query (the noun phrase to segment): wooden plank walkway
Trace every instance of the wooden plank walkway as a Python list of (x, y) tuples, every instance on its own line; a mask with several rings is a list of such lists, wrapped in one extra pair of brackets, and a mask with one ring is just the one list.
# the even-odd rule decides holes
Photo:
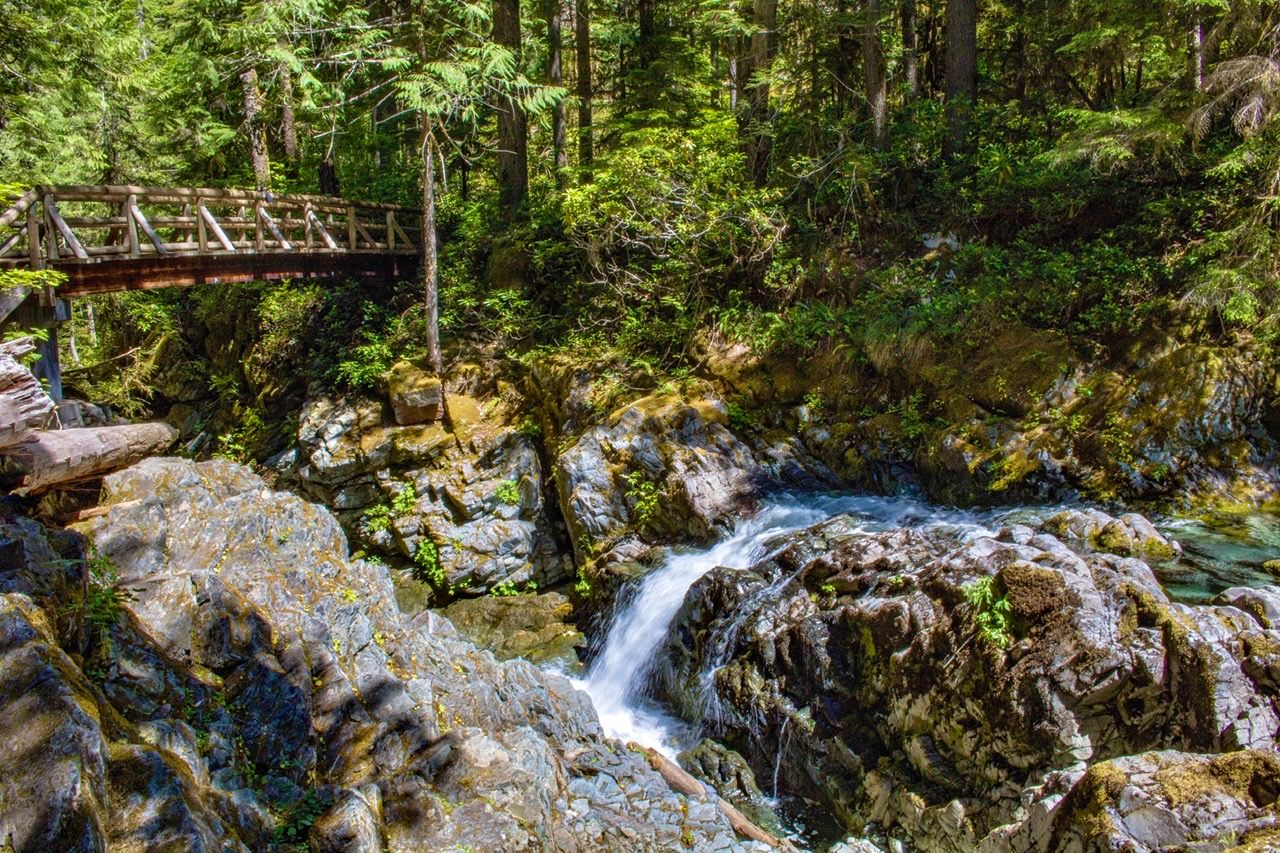
[(24, 194), (0, 215), (0, 268), (55, 269), (67, 274), (67, 283), (56, 289), (58, 299), (118, 291), (265, 279), (328, 276), (363, 276), (406, 277), (415, 274), (420, 244), (421, 211), (393, 205), (356, 202), (339, 198), (226, 189), (123, 186), (39, 186)]

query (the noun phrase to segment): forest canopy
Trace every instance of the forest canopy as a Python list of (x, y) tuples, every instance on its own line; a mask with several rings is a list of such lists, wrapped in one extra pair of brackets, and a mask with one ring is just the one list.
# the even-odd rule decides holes
[[(1277, 202), (1280, 186), (1280, 8), (1262, 0), (1071, 0), (830, 0), (727, 2), (720, 0), (427, 0), (357, 3), (340, 0), (5, 0), (0, 58), (0, 184), (93, 183), (259, 187), (430, 206), (440, 243), (427, 278), (439, 281), (444, 334), (499, 337), (507, 347), (608, 345), (670, 366), (686, 359), (689, 336), (708, 325), (760, 345), (809, 346), (919, 334), (945, 335), (1000, 318), (1061, 330), (1099, 347), (1150, 322), (1189, 322), (1199, 334), (1271, 340), (1277, 332)], [(359, 334), (420, 338), (422, 307), (410, 300)]]

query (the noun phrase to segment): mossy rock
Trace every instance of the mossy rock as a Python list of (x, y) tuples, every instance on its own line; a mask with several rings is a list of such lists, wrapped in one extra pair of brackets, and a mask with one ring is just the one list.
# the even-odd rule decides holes
[(386, 377), (388, 393), (396, 421), (399, 425), (411, 425), (431, 422), (439, 419), (443, 397), (443, 388), (440, 379), (412, 362), (403, 360), (393, 365)]

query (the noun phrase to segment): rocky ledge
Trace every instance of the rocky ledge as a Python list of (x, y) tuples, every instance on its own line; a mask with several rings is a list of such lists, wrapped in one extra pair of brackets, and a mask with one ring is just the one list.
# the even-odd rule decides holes
[(257, 850), (307, 845), (311, 851), (440, 850), (625, 850), (742, 848), (715, 805), (675, 795), (643, 758), (604, 738), (589, 700), (565, 680), (522, 661), (500, 662), (459, 637), (447, 620), (428, 612), (409, 619), (399, 613), (386, 567), (348, 558), (343, 533), (330, 513), (293, 495), (273, 491), (247, 470), (228, 463), (153, 459), (106, 479), (103, 515), (83, 525), (84, 538), (49, 531), (13, 514), (0, 520), (0, 678), (0, 835), (14, 850)]
[(943, 530), (899, 530), (868, 534), (844, 516), (777, 543), (775, 555), (748, 570), (715, 569), (694, 585), (669, 633), (665, 693), (688, 719), (706, 721), (766, 779), (779, 772), (783, 791), (824, 804), (854, 832), (869, 825), (928, 850), (1082, 850), (1223, 849), (1223, 844), (1276, 838), (1280, 771), (1274, 752), (1280, 717), (1280, 588), (1229, 590), (1208, 606), (1172, 603), (1145, 562), (1105, 551), (1106, 543), (1123, 544), (1126, 553), (1167, 553), (1172, 546), (1135, 516), (1118, 519), (1087, 513), (1058, 515), (1045, 526), (1072, 540), (1073, 548), (1042, 528), (1012, 525), (993, 536), (965, 536)]

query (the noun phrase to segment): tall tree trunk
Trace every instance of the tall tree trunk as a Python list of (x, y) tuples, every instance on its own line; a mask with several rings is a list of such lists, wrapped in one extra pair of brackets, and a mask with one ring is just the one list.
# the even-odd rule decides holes
[(637, 70), (647, 70), (657, 56), (656, 31), (656, 0), (637, 0), (638, 29), (635, 56)]
[(748, 177), (759, 187), (767, 182), (772, 139), (772, 132), (769, 126), (769, 84), (766, 77), (770, 72), (776, 33), (776, 0), (753, 0), (753, 30), (748, 54), (739, 64), (739, 78), (745, 87), (745, 106), (739, 113), (740, 131), (744, 140)]
[(1192, 86), (1196, 92), (1203, 91), (1207, 65), (1206, 56), (1206, 25), (1202, 9), (1197, 7), (1194, 12), (1190, 36), (1191, 49), (1190, 66), (1190, 71)]
[[(510, 222), (527, 195), (528, 183), (527, 142), (527, 120), (523, 107), (511, 93), (499, 96), (497, 108), (498, 130), (497, 174), (501, 215)], [(493, 0), (493, 36), (496, 42), (510, 51), (519, 60), (521, 49), (520, 0)]]
[(918, 41), (916, 29), (916, 0), (901, 0), (900, 13), (903, 54), (904, 82), (908, 100), (915, 100), (920, 95)]
[(887, 147), (889, 139), (887, 104), (887, 78), (885, 54), (881, 36), (881, 11), (880, 0), (866, 0), (864, 9), (865, 15), (862, 32), (862, 52), (867, 102), (873, 129), (873, 144), (880, 149)]
[[(547, 28), (547, 49), (548, 53), (547, 72), (548, 81), (551, 86), (560, 87), (563, 81), (562, 58), (562, 29), (563, 9), (560, 0), (544, 0)], [(566, 119), (564, 103), (560, 101), (554, 106), (551, 117), (552, 121), (553, 160), (557, 187), (563, 187), (568, 161), (566, 146)]]
[(251, 161), (257, 188), (262, 191), (270, 188), (271, 178), (266, 136), (260, 108), (261, 100), (256, 69), (250, 68), (240, 74), (240, 80), (243, 88), (245, 129), (249, 139)]
[(973, 112), (977, 97), (977, 17), (976, 0), (947, 0), (946, 51), (946, 114), (948, 129), (946, 153), (949, 157), (970, 152)]
[(839, 0), (836, 9), (836, 50), (833, 91), (837, 118), (844, 118), (847, 104), (856, 101), (855, 61), (857, 50), (858, 27), (856, 17), (858, 13), (851, 0)]
[(579, 166), (585, 175), (589, 175), (593, 160), (593, 132), (592, 103), (593, 97), (592, 74), (592, 56), (590, 36), (590, 0), (576, 0), (575, 11), (576, 86), (578, 102), (578, 138)]
[(424, 305), (426, 317), (426, 344), (432, 369), (438, 376), (442, 375), (442, 361), (440, 345), (438, 319), (438, 249), (435, 216), (435, 177), (434, 170), (435, 146), (433, 130), (430, 119), (424, 114), (421, 119), (422, 127), (420, 153), (422, 165), (422, 222), (421, 233), (422, 249), (421, 262), (424, 286)]
[(337, 197), (341, 195), (340, 183), (332, 156), (327, 156), (320, 163), (318, 167), (318, 181), (320, 193), (324, 195)]
[(294, 92), (291, 70), (281, 62), (278, 71), (281, 89), (281, 134), (287, 175), (291, 178), (296, 178), (298, 173), (299, 152), (294, 105)]

